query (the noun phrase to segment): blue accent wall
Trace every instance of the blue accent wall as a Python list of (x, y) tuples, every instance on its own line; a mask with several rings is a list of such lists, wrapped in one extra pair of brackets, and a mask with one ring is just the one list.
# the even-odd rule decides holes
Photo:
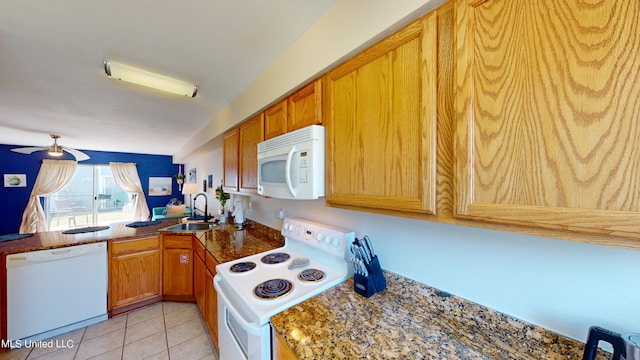
[[(43, 159), (51, 159), (45, 151), (38, 151), (28, 155), (14, 152), (9, 150), (23, 146), (15, 145), (0, 145), (0, 174), (26, 174), (27, 180), (27, 187), (4, 187), (4, 182), (0, 188), (0, 200), (3, 210), (0, 220), (0, 235), (19, 232), (21, 220)], [(81, 164), (108, 165), (109, 162), (132, 162), (137, 164), (137, 168), (149, 208), (165, 206), (172, 197), (184, 201), (183, 195), (179, 192), (177, 183), (173, 180), (172, 195), (166, 196), (148, 196), (149, 177), (171, 177), (178, 173), (178, 164), (173, 164), (171, 155), (154, 155), (81, 150), (92, 158), (78, 163)], [(75, 158), (64, 151), (64, 156), (55, 159), (70, 160)]]

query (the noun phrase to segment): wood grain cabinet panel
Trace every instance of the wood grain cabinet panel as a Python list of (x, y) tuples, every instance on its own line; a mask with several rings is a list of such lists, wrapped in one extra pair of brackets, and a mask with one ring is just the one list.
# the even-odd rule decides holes
[(237, 127), (225, 133), (223, 137), (223, 186), (226, 191), (234, 192), (238, 191), (239, 185), (239, 153), (240, 137), (239, 128)]
[(161, 252), (160, 241), (157, 236), (143, 239), (133, 239), (110, 242), (109, 281), (109, 312), (114, 315), (151, 302), (161, 300)]
[(640, 46), (637, 20), (640, 16), (640, 3), (633, 1), (603, 0), (586, 4), (582, 1), (528, 0), (497, 1), (493, 0), (456, 0), (456, 71), (456, 213), (459, 217), (566, 230), (640, 238), (640, 148), (637, 143), (640, 138)]
[(194, 258), (193, 267), (194, 265), (193, 274), (193, 289), (196, 302), (203, 317), (205, 317), (206, 311), (205, 292), (206, 270), (204, 256), (204, 249), (197, 239), (194, 239)]
[(287, 132), (289, 132), (312, 125), (318, 125), (322, 124), (322, 79), (317, 79), (296, 92), (288, 98)]
[(281, 335), (276, 332), (272, 328), (272, 334), (273, 358), (277, 360), (297, 360), (298, 358), (292, 350), (288, 346), (286, 342)]
[(351, 206), (429, 214), (435, 213), (436, 137), (436, 116), (435, 112), (437, 63), (436, 58), (436, 23), (434, 14), (430, 14), (385, 39), (334, 69), (325, 76), (325, 122), (327, 133), (327, 203), (338, 206)]
[(289, 100), (285, 99), (268, 108), (268, 109), (264, 111), (264, 140), (268, 139), (284, 134), (288, 131), (287, 123), (288, 115), (288, 101)]
[(205, 274), (205, 294), (206, 312), (204, 317), (210, 334), (216, 347), (218, 347), (218, 320), (217, 297), (217, 293), (213, 284), (216, 273), (215, 267), (219, 264), (208, 251), (205, 256), (206, 271)]
[(192, 234), (182, 235), (162, 234), (163, 242), (163, 258), (162, 281), (163, 287), (162, 291), (164, 300), (193, 301), (193, 259), (194, 253), (192, 248), (193, 238)]
[(264, 140), (264, 115), (260, 114), (239, 125), (239, 152), (240, 160), (239, 164), (240, 182), (240, 192), (249, 193), (257, 193), (257, 173), (258, 169), (257, 152), (257, 147), (258, 143)]

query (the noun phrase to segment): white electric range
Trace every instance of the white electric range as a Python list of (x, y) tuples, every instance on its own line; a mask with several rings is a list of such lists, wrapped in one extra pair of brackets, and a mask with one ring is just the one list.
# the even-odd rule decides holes
[(221, 360), (252, 359), (268, 360), (272, 358), (272, 347), (270, 317), (290, 307), (316, 295), (346, 280), (352, 273), (347, 261), (347, 247), (354, 241), (355, 232), (298, 218), (285, 218), (281, 234), (285, 237), (285, 245), (279, 248), (218, 265), (214, 285), (217, 291), (218, 301), (218, 340)]

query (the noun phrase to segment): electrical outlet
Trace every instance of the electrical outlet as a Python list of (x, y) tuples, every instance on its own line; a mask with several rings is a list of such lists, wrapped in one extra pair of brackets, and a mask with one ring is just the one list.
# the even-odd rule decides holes
[(285, 209), (281, 208), (276, 211), (276, 217), (281, 220), (284, 219), (285, 215), (284, 214), (284, 210)]

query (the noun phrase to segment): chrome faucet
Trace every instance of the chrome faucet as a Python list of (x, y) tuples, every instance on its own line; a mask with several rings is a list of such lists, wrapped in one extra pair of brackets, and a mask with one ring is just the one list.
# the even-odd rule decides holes
[(205, 199), (204, 219), (204, 223), (208, 221), (208, 201), (207, 197), (205, 193), (198, 193), (193, 199), (194, 206), (194, 210), (198, 210), (197, 209), (195, 206), (195, 202), (198, 197), (202, 195)]

